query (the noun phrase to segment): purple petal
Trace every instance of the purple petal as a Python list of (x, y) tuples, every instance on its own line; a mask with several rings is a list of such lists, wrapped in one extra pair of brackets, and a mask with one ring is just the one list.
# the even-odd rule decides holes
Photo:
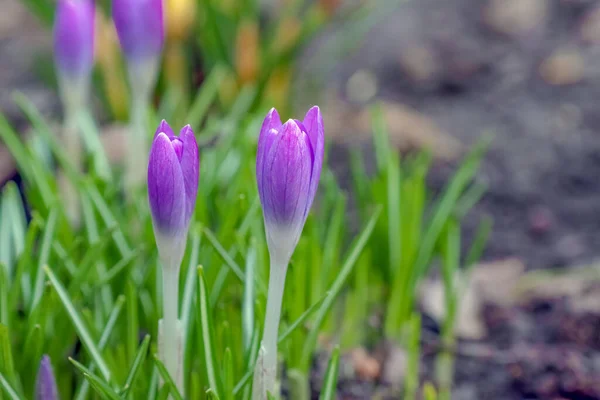
[(50, 359), (47, 355), (44, 355), (41, 360), (36, 381), (36, 400), (58, 400), (58, 393)]
[(185, 208), (185, 221), (188, 223), (194, 211), (198, 189), (199, 175), (199, 155), (197, 143), (192, 128), (187, 124), (180, 132), (179, 138), (183, 144), (183, 153), (181, 159), (181, 168), (184, 181), (186, 201)]
[(262, 181), (263, 180), (264, 160), (265, 156), (268, 152), (274, 141), (276, 136), (282, 125), (279, 114), (275, 108), (272, 108), (268, 113), (263, 122), (259, 136), (257, 152), (256, 171), (257, 182), (258, 184), (259, 195), (261, 199), (264, 197)]
[(159, 56), (162, 49), (164, 38), (164, 21), (162, 0), (113, 0), (112, 5), (112, 14), (115, 25), (121, 46), (125, 55), (130, 62), (137, 62), (151, 60)]
[(313, 106), (307, 113), (304, 119), (303, 124), (308, 134), (314, 153), (314, 159), (312, 169), (311, 179), (308, 197), (309, 199), (305, 212), (305, 215), (307, 215), (313, 202), (319, 183), (324, 155), (324, 126), (321, 112), (318, 106)]
[(265, 159), (265, 163), (263, 175), (263, 207), (266, 219), (285, 227), (291, 227), (300, 230), (305, 221), (305, 211), (309, 200), (308, 195), (310, 186), (312, 151), (308, 137), (293, 120), (289, 120), (283, 126), (273, 142)]
[(55, 61), (60, 72), (70, 77), (79, 77), (88, 75), (93, 67), (94, 55), (94, 36), (95, 10), (93, 0), (59, 0), (56, 10), (56, 14), (54, 24), (54, 51)]
[(186, 228), (185, 213), (185, 186), (181, 166), (168, 136), (160, 132), (152, 144), (148, 167), (148, 191), (150, 207), (155, 226), (162, 231), (169, 234), (177, 234)]
[(171, 139), (175, 136), (172, 129), (167, 122), (163, 119), (160, 123), (155, 133), (154, 138), (155, 140), (159, 133), (164, 133)]

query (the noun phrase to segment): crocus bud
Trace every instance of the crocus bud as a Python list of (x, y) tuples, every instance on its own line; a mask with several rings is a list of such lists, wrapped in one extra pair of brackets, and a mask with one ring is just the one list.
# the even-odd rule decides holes
[(94, 30), (95, 10), (93, 0), (59, 0), (57, 5), (54, 26), (54, 51), (55, 61), (60, 74), (66, 78), (78, 79), (83, 77), (87, 79), (93, 66), (94, 56)]
[(35, 396), (36, 400), (58, 400), (58, 393), (54, 376), (51, 364), (50, 359), (47, 355), (44, 355), (40, 363), (36, 383), (36, 392)]
[(128, 62), (134, 64), (150, 62), (155, 62), (158, 58), (162, 49), (164, 38), (164, 27), (163, 4), (162, 0), (113, 0), (112, 9), (113, 18), (121, 46)]
[(167, 122), (163, 120), (157, 129), (150, 152), (148, 166), (148, 194), (154, 230), (161, 259), (166, 263), (175, 263), (182, 254), (191, 217), (194, 210), (198, 187), (199, 169), (199, 158), (198, 149), (194, 134), (190, 126), (186, 126), (181, 129), (179, 136), (175, 136)]
[(307, 113), (302, 122), (290, 119), (283, 126), (277, 112), (274, 108), (268, 113), (263, 123), (259, 137), (256, 170), (259, 195), (261, 200), (268, 245), (272, 256), (286, 258), (290, 257), (297, 243), (316, 193), (321, 172), (324, 152), (324, 133), (322, 117), (318, 107), (314, 106)]

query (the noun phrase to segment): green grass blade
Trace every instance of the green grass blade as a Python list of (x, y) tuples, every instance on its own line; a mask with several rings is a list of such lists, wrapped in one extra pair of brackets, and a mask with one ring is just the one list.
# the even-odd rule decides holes
[(77, 310), (73, 304), (69, 295), (61, 283), (48, 266), (44, 266), (44, 269), (50, 281), (54, 287), (74, 326), (84, 346), (100, 370), (101, 373), (105, 380), (110, 381), (111, 373), (98, 348), (94, 342), (89, 332)]
[(233, 392), (234, 388), (233, 365), (232, 354), (230, 349), (226, 347), (223, 359), (223, 366), (222, 371), (224, 390), (224, 400), (234, 400), (234, 396)]
[(339, 369), (340, 351), (338, 346), (333, 351), (326, 371), (322, 389), (318, 400), (336, 400), (336, 395), (337, 381), (339, 373)]
[(122, 390), (121, 395), (122, 397), (126, 397), (133, 384), (143, 364), (146, 359), (150, 342), (150, 335), (146, 335), (138, 350), (131, 368), (129, 372)]
[(98, 376), (84, 366), (84, 365), (70, 357), (69, 356), (69, 361), (77, 368), (96, 390), (100, 394), (109, 399), (114, 400), (119, 400), (119, 395), (115, 391), (109, 384), (105, 382)]
[(313, 352), (316, 345), (319, 330), (328, 312), (331, 308), (352, 270), (355, 264), (367, 243), (373, 231), (381, 212), (381, 205), (376, 209), (351, 248), (351, 251), (327, 294), (326, 298), (318, 310), (316, 318), (304, 344), (301, 364), (305, 371), (308, 370)]
[(244, 282), (245, 278), (244, 274), (239, 266), (230, 256), (219, 242), (215, 235), (207, 228), (203, 227), (202, 230), (204, 234), (208, 240), (220, 256), (225, 263), (239, 279), (242, 282)]
[(280, 345), (300, 326), (318, 309), (320, 305), (324, 302), (328, 295), (328, 292), (324, 296), (312, 305), (299, 317), (282, 333), (279, 336), (278, 341), (278, 345)]
[(205, 359), (204, 366), (207, 374), (209, 385), (217, 394), (222, 393), (221, 386), (219, 379), (218, 366), (216, 358), (216, 352), (214, 338), (214, 329), (212, 323), (210, 304), (202, 267), (198, 267), (199, 297), (199, 301), (200, 335), (199, 339), (203, 344)]
[(163, 379), (166, 385), (167, 385), (171, 388), (170, 392), (176, 400), (183, 400), (183, 397), (177, 388), (172, 378), (166, 369), (166, 368), (157, 355), (154, 355), (154, 361), (160, 375)]
[(31, 313), (39, 301), (43, 292), (44, 278), (44, 273), (43, 266), (48, 263), (52, 242), (54, 238), (58, 215), (58, 209), (53, 209), (50, 213), (47, 221), (42, 239), (40, 254), (35, 280), (32, 301), (30, 305), (30, 313)]
[[(16, 391), (10, 384), (5, 377), (1, 371), (0, 373), (0, 385), (4, 390), (4, 391), (10, 400), (24, 400)], [(0, 394), (2, 393), (1, 391)]]
[(79, 370), (90, 383), (95, 390), (104, 397), (113, 400), (120, 400), (120, 398), (113, 388), (79, 362), (70, 357), (69, 356), (69, 361)]
[(14, 383), (15, 372), (15, 368), (12, 354), (10, 338), (8, 327), (0, 324), (0, 372), (6, 376), (8, 380)]
[(218, 91), (218, 89), (225, 75), (222, 67), (216, 65), (212, 70), (207, 78), (206, 78), (196, 96), (190, 108), (186, 118), (186, 123), (190, 124), (193, 127), (201, 126), (200, 125), (205, 116), (209, 106), (214, 100)]

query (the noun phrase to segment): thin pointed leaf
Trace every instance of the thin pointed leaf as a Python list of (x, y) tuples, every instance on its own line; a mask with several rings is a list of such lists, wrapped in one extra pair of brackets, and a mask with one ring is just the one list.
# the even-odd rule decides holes
[(198, 294), (199, 306), (200, 328), (199, 332), (201, 335), (200, 339), (203, 344), (205, 359), (205, 367), (208, 379), (209, 385), (217, 394), (221, 393), (221, 384), (219, 380), (218, 366), (217, 364), (213, 329), (211, 314), (209, 309), (210, 305), (202, 267), (197, 267), (198, 274), (199, 290)]
[(341, 290), (368, 241), (373, 231), (381, 212), (381, 206), (378, 206), (367, 223), (351, 248), (351, 251), (327, 294), (326, 298), (319, 308), (316, 318), (306, 340), (303, 348), (301, 365), (306, 370), (308, 369), (313, 352), (321, 326), (327, 314)]
[(149, 344), (150, 344), (150, 335), (146, 335), (143, 341), (140, 346), (126, 380), (121, 394), (123, 397), (127, 396), (136, 378), (138, 373), (144, 362), (147, 356)]
[(50, 281), (54, 287), (74, 326), (84, 346), (100, 370), (102, 375), (106, 380), (110, 380), (111, 373), (99, 350), (93, 340), (89, 332), (77, 310), (73, 304), (68, 294), (63, 286), (48, 266), (44, 266), (44, 269)]
[(170, 392), (174, 396), (175, 400), (183, 400), (183, 398), (172, 378), (166, 369), (163, 363), (162, 363), (157, 355), (154, 355), (154, 361), (160, 375), (163, 379), (165, 383), (169, 385), (171, 389)]
[(91, 385), (99, 392), (97, 393), (103, 394), (112, 400), (120, 400), (118, 395), (110, 385), (105, 382), (99, 377), (92, 372), (83, 365), (77, 361), (70, 357), (69, 356), (69, 361), (83, 374), (85, 378), (89, 380)]
[(335, 400), (336, 396), (337, 388), (337, 383), (339, 371), (339, 361), (340, 351), (338, 346), (333, 351), (326, 371), (324, 380), (320, 395), (319, 400)]

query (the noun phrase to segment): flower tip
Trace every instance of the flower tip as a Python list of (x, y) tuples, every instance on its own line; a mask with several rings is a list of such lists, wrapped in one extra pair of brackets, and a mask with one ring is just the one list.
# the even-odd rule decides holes
[(50, 359), (48, 355), (44, 355), (41, 359), (36, 382), (36, 400), (58, 400), (58, 394), (55, 380)]
[(174, 136), (173, 130), (172, 129), (165, 119), (163, 119), (159, 124), (155, 133), (154, 138), (155, 139), (157, 138), (160, 133), (164, 133), (168, 138), (170, 138)]

